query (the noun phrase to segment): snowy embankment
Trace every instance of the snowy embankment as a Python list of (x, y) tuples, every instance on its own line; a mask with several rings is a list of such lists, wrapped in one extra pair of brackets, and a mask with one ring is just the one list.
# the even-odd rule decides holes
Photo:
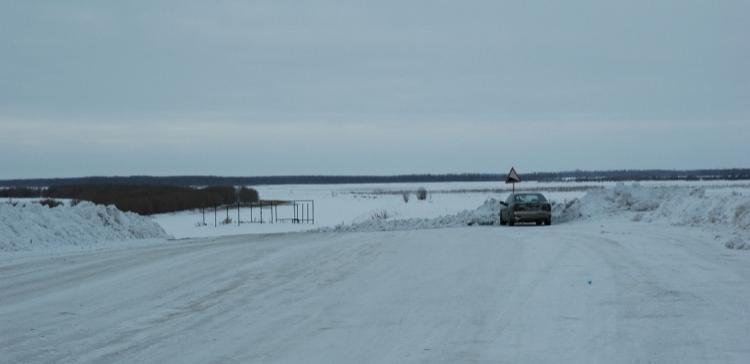
[(649, 222), (662, 222), (674, 225), (709, 228), (731, 236), (727, 237), (716, 236), (725, 239), (725, 247), (736, 249), (750, 249), (750, 197), (738, 191), (709, 191), (700, 187), (644, 187), (636, 183), (632, 185), (619, 184), (612, 188), (591, 191), (581, 198), (562, 204), (557, 204), (553, 210), (556, 222), (566, 222), (579, 219), (589, 219), (624, 215), (632, 221)]
[[(619, 184), (614, 187), (592, 190), (582, 197), (565, 202), (553, 201), (553, 223), (563, 223), (583, 219), (622, 217), (638, 222), (662, 222), (674, 225), (702, 227), (707, 228), (713, 227), (731, 236), (724, 242), (728, 248), (743, 249), (750, 249), (750, 197), (736, 191), (727, 191), (707, 193), (706, 188), (696, 187), (644, 187), (637, 183), (632, 185)], [(343, 232), (424, 229), (480, 225), (498, 225), (501, 205), (497, 199), (489, 199), (476, 209), (435, 218), (389, 219), (387, 211), (377, 211), (373, 213), (371, 219), (348, 225), (340, 225), (328, 230)]]
[(0, 203), (0, 251), (18, 251), (44, 249), (54, 249), (68, 246), (89, 247), (109, 241), (119, 241), (135, 239), (164, 238), (168, 236), (161, 227), (151, 219), (133, 213), (123, 212), (112, 206), (103, 206), (83, 201), (75, 206), (63, 205), (51, 208), (30, 202), (16, 204)]
[(500, 201), (490, 198), (477, 208), (473, 210), (466, 210), (455, 214), (432, 218), (389, 219), (389, 214), (387, 210), (381, 210), (373, 212), (370, 219), (348, 225), (342, 224), (330, 229), (320, 229), (324, 231), (349, 232), (374, 231), (403, 230), (420, 229), (429, 229), (451, 227), (460, 227), (476, 225), (494, 225), (499, 224)]

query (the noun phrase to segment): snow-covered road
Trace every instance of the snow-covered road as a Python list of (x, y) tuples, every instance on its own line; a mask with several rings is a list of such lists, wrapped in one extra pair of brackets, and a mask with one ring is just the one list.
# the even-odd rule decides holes
[(693, 228), (616, 221), (564, 224), (547, 227), (484, 227), (367, 233), (311, 233), (241, 236), (185, 241), (158, 246), (0, 260), (0, 363), (124, 362), (131, 363), (350, 363), (354, 362), (537, 363), (646, 363), (747, 363), (750, 359), (750, 252), (724, 249), (707, 233)]

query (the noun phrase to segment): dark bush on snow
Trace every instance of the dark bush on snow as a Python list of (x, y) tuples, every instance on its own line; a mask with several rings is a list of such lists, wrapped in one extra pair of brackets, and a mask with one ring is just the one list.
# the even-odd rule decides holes
[(216, 186), (201, 188), (195, 188), (179, 186), (149, 185), (67, 185), (50, 187), (46, 192), (47, 196), (54, 198), (65, 198), (89, 201), (97, 204), (114, 205), (119, 209), (145, 215), (195, 209), (235, 203), (240, 199), (244, 198), (246, 203), (258, 201), (258, 194), (256, 190), (244, 187), (238, 192), (232, 186)]
[(421, 187), (417, 190), (417, 191), (416, 195), (418, 200), (426, 200), (427, 196), (427, 192), (425, 188)]
[(48, 198), (42, 200), (41, 201), (40, 199), (39, 204), (46, 206), (50, 208), (54, 208), (58, 206), (63, 205), (63, 202), (54, 199)]
[(238, 192), (238, 196), (239, 202), (244, 203), (248, 203), (255, 202), (259, 201), (259, 196), (258, 192), (254, 189), (249, 188), (245, 187), (241, 187)]

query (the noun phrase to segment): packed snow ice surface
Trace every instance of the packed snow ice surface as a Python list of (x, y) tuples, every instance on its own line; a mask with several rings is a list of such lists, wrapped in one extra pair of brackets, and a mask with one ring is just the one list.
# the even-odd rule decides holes
[(113, 206), (103, 206), (85, 202), (72, 206), (65, 204), (51, 208), (29, 201), (20, 201), (14, 204), (4, 202), (0, 203), (0, 251), (45, 251), (66, 250), (100, 246), (108, 242), (136, 239), (161, 238), (168, 237), (163, 229), (152, 219), (135, 214), (120, 211)]
[(238, 236), (181, 241), (165, 245), (40, 257), (8, 262), (0, 258), (0, 349), (0, 361), (11, 363), (79, 362), (84, 363), (510, 363), (749, 363), (750, 318), (747, 303), (750, 298), (750, 254), (718, 248), (709, 233), (694, 227), (620, 220), (583, 220), (547, 227), (473, 227), (357, 233), (306, 233)]

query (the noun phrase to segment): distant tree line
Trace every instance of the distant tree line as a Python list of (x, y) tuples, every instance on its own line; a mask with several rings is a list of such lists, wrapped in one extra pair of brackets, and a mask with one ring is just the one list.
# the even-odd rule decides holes
[[(28, 179), (0, 180), (0, 187), (44, 187), (74, 185), (125, 185), (172, 186), (237, 186), (260, 185), (297, 184), (389, 183), (428, 182), (461, 182), (504, 181), (506, 174), (494, 173), (465, 173), (461, 174), (411, 174), (391, 176), (278, 176), (254, 177), (187, 176), (156, 177), (152, 176), (100, 177)], [(750, 169), (721, 169), (675, 170), (652, 169), (648, 170), (574, 171), (521, 173), (521, 178), (525, 181), (555, 182), (560, 181), (617, 181), (680, 180), (750, 180)]]
[(129, 211), (144, 215), (171, 212), (223, 205), (228, 204), (258, 202), (259, 196), (255, 189), (244, 187), (237, 189), (231, 186), (215, 186), (200, 188), (196, 188), (181, 186), (155, 185), (100, 185), (59, 185), (42, 188), (17, 187), (0, 190), (0, 197), (13, 198), (39, 197), (48, 198), (61, 198), (90, 201), (97, 204), (112, 205), (123, 211)]
[(296, 184), (341, 184), (374, 183), (432, 182), (488, 181), (494, 181), (500, 178), (499, 174), (477, 174), (417, 174), (390, 176), (286, 176), (236, 177), (206, 176), (125, 176), (29, 179), (0, 180), (0, 187), (43, 187), (67, 185), (106, 185), (110, 184), (125, 185), (163, 185), (199, 187), (204, 186), (232, 186), (263, 185)]
[[(505, 173), (490, 174), (484, 173), (466, 173), (462, 174), (415, 174), (384, 176), (278, 176), (243, 177), (202, 176), (170, 176), (166, 177), (146, 176), (85, 177), (75, 178), (29, 179), (0, 180), (0, 187), (44, 187), (74, 185), (146, 185), (191, 186), (195, 187), (210, 186), (274, 185), (283, 184), (345, 184), (368, 183), (407, 183), (504, 181)], [(520, 173), (523, 180), (548, 182), (563, 181), (624, 181), (647, 180), (750, 180), (750, 169), (702, 169), (700, 170), (645, 170), (573, 171)]]
[(0, 197), (5, 198), (27, 198), (44, 197), (44, 195), (46, 188), (38, 187), (10, 187), (12, 188), (0, 189)]
[(564, 172), (549, 172), (522, 174), (522, 178), (527, 181), (548, 181), (552, 182), (563, 181), (657, 181), (680, 180), (746, 180), (750, 179), (750, 169), (705, 169), (701, 170), (621, 170), (599, 171), (586, 171), (580, 170)]

